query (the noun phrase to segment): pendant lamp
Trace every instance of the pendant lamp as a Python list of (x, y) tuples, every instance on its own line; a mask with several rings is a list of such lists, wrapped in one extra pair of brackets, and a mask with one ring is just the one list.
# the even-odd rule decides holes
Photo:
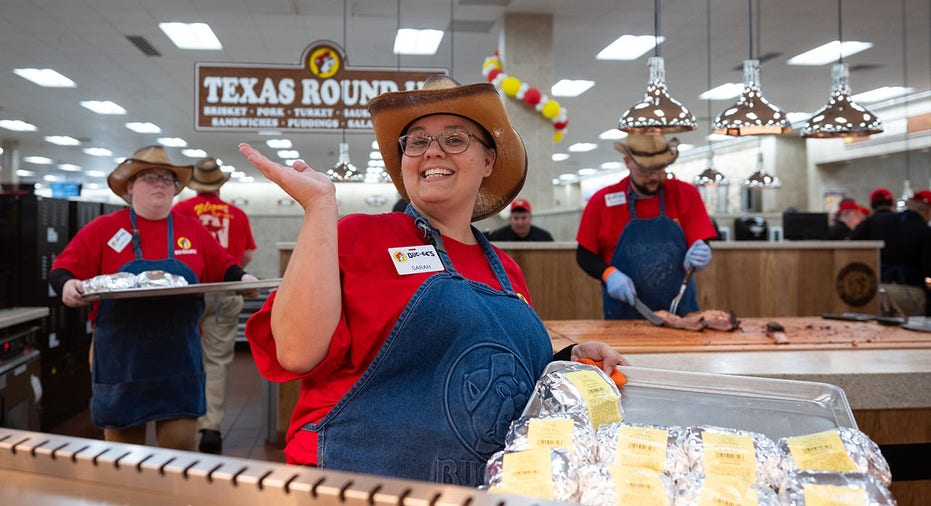
[[(729, 185), (729, 180), (724, 174), (715, 169), (713, 164), (714, 154), (713, 145), (710, 135), (707, 138), (707, 168), (698, 175), (693, 178), (693, 184), (699, 188), (712, 186), (725, 185)], [(706, 89), (711, 89), (711, 11), (710, 0), (706, 0), (706, 52), (707, 62)], [(708, 118), (711, 119), (711, 100), (709, 97), (706, 101)]]
[(760, 60), (753, 58), (753, 39), (752, 0), (748, 0), (750, 16), (750, 59), (744, 60), (743, 65), (744, 91), (736, 103), (718, 115), (713, 124), (713, 133), (734, 136), (780, 134), (791, 132), (791, 125), (785, 112), (777, 106), (769, 102), (763, 95), (760, 85)]
[(773, 189), (781, 187), (781, 182), (778, 177), (775, 176), (766, 172), (763, 166), (763, 155), (761, 151), (757, 155), (757, 170), (742, 182), (742, 186), (746, 188), (773, 188)]
[(327, 171), (326, 174), (332, 182), (362, 182), (365, 176), (350, 162), (349, 155), (349, 146), (347, 142), (341, 142), (339, 145), (339, 157), (335, 166)]
[[(832, 88), (831, 95), (826, 105), (817, 111), (809, 120), (802, 131), (802, 137), (813, 138), (863, 137), (883, 132), (883, 122), (874, 114), (851, 99), (851, 90), (849, 84), (849, 66), (843, 62), (842, 52), (837, 62), (832, 66)], [(838, 0), (838, 10), (839, 44), (843, 46), (841, 14), (841, 0)]]
[(665, 78), (664, 60), (659, 54), (659, 0), (654, 0), (654, 33), (655, 39), (654, 56), (649, 58), (650, 78), (646, 91), (641, 101), (625, 111), (619, 120), (618, 127), (622, 131), (644, 135), (656, 135), (689, 131), (696, 129), (696, 120), (694, 115), (679, 101), (670, 96), (667, 90)]

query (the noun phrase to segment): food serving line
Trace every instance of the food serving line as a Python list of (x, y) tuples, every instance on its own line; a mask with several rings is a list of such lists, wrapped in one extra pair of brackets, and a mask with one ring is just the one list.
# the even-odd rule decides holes
[[(900, 505), (924, 504), (931, 495), (931, 475), (927, 457), (931, 452), (931, 332), (924, 330), (924, 324), (912, 328), (885, 324), (857, 315), (835, 320), (838, 315), (826, 315), (830, 317), (742, 318), (738, 329), (730, 332), (708, 330), (695, 332), (655, 326), (646, 321), (544, 320), (556, 350), (573, 343), (604, 341), (622, 353), (636, 367), (824, 383), (838, 386), (843, 390), (859, 428), (881, 447), (893, 470), (893, 482), (890, 488)], [(775, 321), (784, 328), (786, 344), (778, 344), (766, 327)]]

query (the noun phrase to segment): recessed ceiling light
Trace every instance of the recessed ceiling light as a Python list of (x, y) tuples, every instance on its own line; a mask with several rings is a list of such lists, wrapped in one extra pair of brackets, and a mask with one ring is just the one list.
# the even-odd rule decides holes
[(35, 172), (27, 170), (22, 169), (18, 169), (16, 172), (17, 176), (22, 177), (31, 177), (35, 176)]
[(556, 153), (552, 155), (552, 160), (556, 162), (563, 161), (569, 159), (570, 155), (566, 153)]
[(628, 135), (627, 132), (622, 131), (618, 129), (614, 128), (605, 131), (599, 134), (599, 139), (606, 140), (619, 140), (624, 138)]
[(444, 34), (443, 30), (427, 29), (399, 29), (394, 44), (394, 54), (407, 55), (435, 55)]
[(58, 165), (58, 169), (63, 171), (70, 172), (77, 172), (81, 170), (81, 167), (77, 165), (68, 163), (69, 164), (60, 164)]
[(26, 122), (19, 120), (0, 120), (0, 128), (2, 128), (14, 131), (36, 131), (38, 130), (36, 126)]
[(744, 83), (725, 83), (706, 91), (699, 95), (698, 99), (705, 100), (728, 100), (740, 96), (744, 88)]
[(623, 35), (617, 39), (599, 52), (596, 56), (596, 60), (635, 60), (655, 47), (657, 43), (661, 44), (665, 39), (663, 36), (657, 37), (651, 35)]
[(200, 149), (185, 149), (181, 151), (184, 156), (191, 158), (202, 158), (207, 156), (206, 150)]
[(93, 100), (89, 101), (81, 101), (80, 105), (98, 114), (111, 115), (124, 115), (127, 111), (122, 107), (111, 101), (96, 101)]
[(171, 40), (175, 45), (181, 49), (196, 50), (220, 50), (224, 48), (208, 24), (204, 23), (190, 23), (170, 22), (168, 23), (159, 23), (159, 27)]
[(154, 124), (150, 122), (130, 122), (125, 124), (126, 127), (135, 132), (140, 133), (161, 133), (161, 128)]
[(98, 170), (88, 170), (84, 172), (84, 174), (90, 177), (104, 177), (108, 174), (106, 172)]
[(48, 175), (43, 176), (43, 180), (49, 182), (54, 182), (59, 181), (62, 179), (61, 178), (55, 175), (48, 174)]
[(285, 159), (296, 159), (300, 158), (299, 151), (295, 150), (279, 150), (277, 153), (278, 157)]
[(909, 87), (891, 86), (886, 86), (858, 94), (851, 97), (853, 101), (865, 103), (877, 102), (888, 99), (908, 94), (912, 92), (913, 88)]
[(580, 169), (576, 172), (581, 176), (595, 175), (598, 171), (596, 169), (592, 168), (582, 168), (584, 169)]
[(596, 82), (589, 80), (576, 80), (562, 79), (551, 87), (551, 94), (555, 97), (575, 97), (580, 95), (594, 86)]
[(187, 146), (187, 142), (184, 139), (176, 137), (162, 137), (157, 139), (157, 142), (162, 145), (168, 147), (183, 147)]
[(67, 87), (69, 88), (76, 87), (76, 83), (65, 76), (52, 69), (22, 68), (14, 69), (14, 73), (38, 85), (45, 87)]
[(840, 42), (836, 40), (823, 45), (795, 56), (786, 61), (788, 65), (808, 65), (812, 66), (823, 65), (835, 62), (842, 58), (867, 50), (873, 46), (871, 42), (849, 41)]
[(58, 145), (63, 146), (71, 146), (80, 145), (80, 141), (75, 138), (67, 136), (47, 136), (43, 138), (48, 142)]
[(614, 162), (605, 162), (600, 165), (600, 168), (608, 170), (625, 168), (622, 162), (612, 161)]
[(83, 150), (84, 153), (92, 156), (96, 156), (107, 157), (112, 156), (112, 151), (106, 148), (95, 147), (93, 148), (87, 148)]
[(50, 158), (39, 156), (27, 156), (23, 158), (23, 161), (30, 163), (41, 165), (48, 165), (52, 163), (52, 161)]
[(597, 148), (597, 144), (593, 143), (576, 143), (569, 146), (568, 150), (572, 152), (586, 152), (591, 151)]
[(265, 141), (269, 148), (276, 149), (287, 149), (291, 148), (293, 144), (291, 140), (287, 139), (269, 139)]

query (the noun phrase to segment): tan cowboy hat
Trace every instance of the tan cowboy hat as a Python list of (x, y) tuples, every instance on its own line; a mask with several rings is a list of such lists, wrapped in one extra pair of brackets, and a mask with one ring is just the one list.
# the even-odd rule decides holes
[(175, 195), (179, 193), (187, 184), (192, 174), (193, 166), (177, 166), (172, 163), (163, 147), (159, 145), (151, 145), (139, 149), (117, 166), (108, 177), (108, 184), (111, 190), (125, 201), (131, 203), (130, 195), (127, 190), (128, 182), (134, 178), (141, 171), (154, 168), (166, 169), (173, 172), (179, 183), (176, 188)]
[(483, 179), (472, 214), (472, 221), (477, 221), (496, 214), (510, 203), (523, 186), (527, 171), (527, 157), (523, 142), (510, 123), (501, 98), (494, 86), (489, 83), (462, 85), (445, 75), (437, 75), (426, 79), (422, 90), (387, 92), (370, 100), (369, 108), (377, 141), (385, 163), (386, 169), (402, 198), (409, 200), (401, 175), (401, 153), (398, 139), (412, 122), (421, 117), (436, 114), (451, 114), (461, 116), (476, 122), (490, 135), (497, 154), (491, 175)]
[(215, 158), (201, 158), (194, 166), (193, 174), (187, 186), (195, 191), (212, 192), (218, 191), (221, 186), (230, 179), (231, 174), (223, 172)]
[(652, 135), (630, 134), (626, 137), (626, 143), (615, 142), (614, 146), (617, 151), (631, 158), (643, 169), (655, 169), (670, 165), (678, 158), (678, 148), (679, 142), (675, 137), (667, 141), (664, 135)]

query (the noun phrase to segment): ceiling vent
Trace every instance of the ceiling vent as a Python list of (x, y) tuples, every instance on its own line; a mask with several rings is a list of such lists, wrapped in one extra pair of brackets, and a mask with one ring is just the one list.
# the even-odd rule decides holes
[(449, 27), (447, 27), (447, 31), (458, 33), (490, 33), (495, 23), (494, 21), (466, 20), (454, 19)]
[(153, 46), (142, 36), (134, 35), (127, 35), (126, 38), (136, 47), (144, 54), (148, 56), (161, 56), (161, 53)]

